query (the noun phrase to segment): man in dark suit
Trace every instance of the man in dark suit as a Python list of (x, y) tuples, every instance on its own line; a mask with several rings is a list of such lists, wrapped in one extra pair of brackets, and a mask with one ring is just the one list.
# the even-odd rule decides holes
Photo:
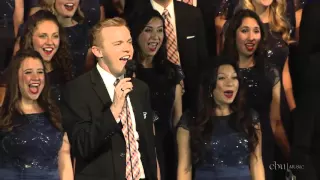
[(132, 58), (133, 53), (132, 40), (128, 29), (124, 20), (120, 18), (113, 18), (98, 23), (92, 30), (92, 38), (93, 42), (92, 51), (97, 58), (98, 62), (95, 68), (66, 85), (65, 91), (63, 94), (64, 104), (62, 108), (63, 122), (64, 127), (69, 136), (72, 147), (72, 152), (73, 156), (76, 160), (75, 167), (75, 180), (117, 180), (130, 179), (134, 180), (143, 179), (153, 180), (157, 179), (157, 164), (155, 150), (153, 128), (152, 112), (149, 100), (149, 91), (147, 85), (138, 79), (124, 78), (125, 68), (126, 62)]
[(175, 36), (177, 43), (177, 48), (182, 69), (185, 74), (185, 80), (184, 78), (185, 88), (185, 93), (183, 97), (183, 109), (196, 109), (197, 105), (198, 84), (199, 80), (199, 76), (203, 68), (207, 63), (208, 58), (208, 54), (206, 44), (205, 30), (202, 15), (199, 9), (189, 5), (182, 2), (178, 2), (174, 0), (150, 0), (152, 7), (165, 17), (164, 13), (168, 11), (170, 18), (170, 22), (173, 27), (173, 35)]
[(194, 6), (195, 7), (199, 8), (203, 16), (203, 19), (205, 27), (207, 45), (208, 53), (210, 57), (214, 57), (217, 55), (216, 50), (216, 40), (216, 33), (215, 24), (213, 20), (216, 17), (218, 8), (220, 4), (221, 0), (177, 0), (175, 1), (179, 1), (187, 3)]

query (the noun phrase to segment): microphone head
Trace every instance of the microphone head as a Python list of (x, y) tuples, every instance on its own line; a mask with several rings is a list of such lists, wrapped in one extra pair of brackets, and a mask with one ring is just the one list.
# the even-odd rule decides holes
[(126, 71), (124, 77), (127, 78), (132, 78), (134, 73), (136, 70), (136, 61), (134, 60), (128, 60), (125, 66)]

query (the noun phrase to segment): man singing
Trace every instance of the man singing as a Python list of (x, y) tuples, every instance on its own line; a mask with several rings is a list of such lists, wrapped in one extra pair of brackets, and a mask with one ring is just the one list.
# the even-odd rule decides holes
[(118, 18), (113, 18), (102, 21), (92, 28), (92, 52), (97, 57), (98, 62), (95, 68), (66, 85), (66, 87), (63, 97), (64, 101), (62, 109), (64, 127), (68, 134), (72, 147), (72, 154), (76, 161), (75, 166), (75, 180), (135, 180), (144, 179), (153, 180), (157, 179), (157, 163), (155, 151), (152, 116), (152, 112), (149, 100), (149, 90), (146, 84), (137, 79), (124, 78), (125, 68), (126, 63), (131, 60), (133, 53), (132, 40), (124, 19)]

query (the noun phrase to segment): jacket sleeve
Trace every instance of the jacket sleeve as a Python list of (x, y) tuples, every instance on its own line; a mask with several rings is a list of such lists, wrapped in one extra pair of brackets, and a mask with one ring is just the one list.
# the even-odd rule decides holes
[(119, 131), (121, 131), (121, 126), (116, 122), (110, 109), (111, 104), (106, 104), (99, 114), (94, 114), (90, 108), (88, 102), (90, 98), (84, 94), (82, 90), (79, 91), (80, 88), (72, 87), (68, 86), (65, 90), (62, 95), (63, 99), (61, 110), (63, 119), (63, 126), (65, 130), (68, 134), (73, 151), (73, 155), (80, 156), (85, 159), (91, 159), (98, 152), (101, 147), (105, 145), (110, 141), (112, 136)]

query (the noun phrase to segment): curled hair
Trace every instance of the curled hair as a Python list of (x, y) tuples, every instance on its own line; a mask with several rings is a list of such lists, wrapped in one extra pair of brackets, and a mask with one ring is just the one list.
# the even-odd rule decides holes
[[(16, 115), (23, 114), (23, 112), (19, 104), (22, 96), (19, 87), (19, 70), (23, 61), (27, 58), (32, 58), (41, 61), (43, 68), (44, 66), (44, 62), (40, 54), (33, 50), (29, 49), (25, 50), (19, 50), (10, 63), (9, 68), (5, 71), (7, 88), (5, 95), (5, 98), (2, 106), (0, 110), (0, 129), (7, 131), (11, 131), (14, 125), (13, 120)], [(61, 115), (59, 109), (55, 104), (54, 100), (51, 99), (51, 95), (50, 90), (49, 81), (46, 73), (45, 74), (45, 82), (44, 87), (37, 101), (38, 105), (50, 115), (50, 120), (53, 125), (60, 130), (62, 130), (61, 119)], [(44, 67), (44, 73), (46, 71)]]
[[(284, 41), (288, 43), (290, 39), (290, 24), (288, 21), (286, 17), (286, 9), (287, 5), (286, 0), (273, 0), (272, 4), (270, 6), (270, 14), (271, 18), (269, 23), (270, 27), (270, 28), (273, 32), (277, 32), (281, 34)], [(255, 11), (256, 10), (253, 4), (252, 5), (252, 0), (241, 0), (239, 4), (240, 8), (245, 9), (249, 9), (253, 11)]]
[(33, 44), (33, 39), (34, 33), (36, 30), (39, 24), (45, 21), (50, 21), (57, 25), (59, 29), (59, 36), (60, 40), (59, 47), (57, 51), (52, 58), (50, 62), (52, 65), (53, 69), (58, 69), (62, 71), (64, 73), (65, 81), (67, 81), (71, 80), (72, 72), (72, 68), (71, 64), (72, 60), (72, 57), (69, 51), (69, 46), (64, 28), (60, 25), (55, 15), (48, 11), (42, 10), (40, 10), (31, 16), (26, 23), (26, 24), (23, 31), (23, 35), (21, 37), (20, 44), (20, 48), (23, 49), (34, 49)]
[(190, 126), (190, 138), (192, 157), (192, 162), (196, 165), (201, 163), (203, 159), (203, 144), (211, 139), (213, 128), (213, 123), (210, 119), (210, 117), (215, 116), (215, 112), (217, 105), (214, 100), (213, 92), (216, 87), (218, 73), (218, 69), (223, 65), (231, 65), (235, 70), (238, 75), (239, 89), (235, 97), (234, 101), (230, 104), (230, 108), (233, 113), (235, 113), (236, 118), (235, 127), (239, 132), (245, 133), (248, 139), (249, 150), (252, 154), (257, 146), (258, 138), (254, 125), (252, 117), (249, 109), (247, 108), (245, 100), (245, 92), (242, 87), (242, 83), (239, 76), (237, 65), (234, 61), (229, 58), (223, 57), (219, 57), (215, 60), (216, 64), (212, 68), (208, 68), (202, 77), (199, 93), (198, 109), (197, 112), (193, 112), (195, 118), (189, 122)]
[(266, 38), (266, 34), (263, 27), (263, 24), (260, 19), (258, 15), (254, 12), (250, 10), (246, 9), (242, 9), (238, 11), (237, 11), (235, 15), (233, 16), (229, 22), (229, 25), (226, 32), (224, 46), (222, 54), (225, 56), (228, 56), (237, 61), (239, 61), (239, 52), (237, 48), (237, 41), (236, 43), (237, 35), (237, 31), (242, 24), (243, 20), (246, 18), (254, 18), (259, 26), (261, 35), (261, 39), (258, 45), (257, 49), (254, 53), (255, 57), (263, 53), (264, 51), (264, 45)]

